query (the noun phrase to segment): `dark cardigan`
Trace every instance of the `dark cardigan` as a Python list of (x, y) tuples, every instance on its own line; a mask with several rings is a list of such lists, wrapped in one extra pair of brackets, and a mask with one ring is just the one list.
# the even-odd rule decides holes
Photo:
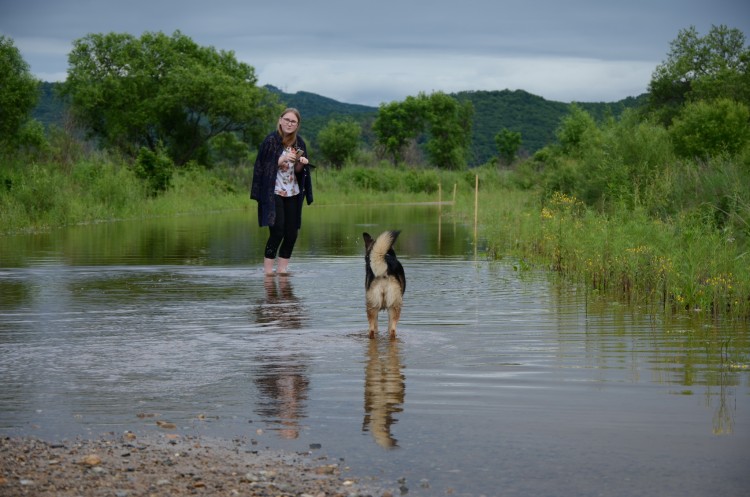
[[(254, 165), (252, 185), (250, 191), (250, 198), (258, 201), (258, 218), (259, 226), (274, 226), (276, 216), (274, 190), (278, 166), (278, 160), (284, 149), (280, 134), (276, 131), (267, 136), (259, 147), (257, 157)], [(313, 202), (312, 185), (309, 166), (305, 165), (301, 171), (295, 173), (300, 190), (299, 199), (299, 225), (297, 229), (301, 228), (301, 212), (303, 203), (301, 196), (305, 197), (308, 205)], [(303, 139), (297, 135), (296, 147), (302, 149), (306, 154), (306, 145)]]

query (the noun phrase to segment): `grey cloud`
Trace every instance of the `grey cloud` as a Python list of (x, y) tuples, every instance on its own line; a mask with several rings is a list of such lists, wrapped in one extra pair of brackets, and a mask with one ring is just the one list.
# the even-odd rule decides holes
[[(418, 91), (520, 88), (551, 99), (614, 100), (645, 90), (652, 70), (667, 56), (669, 44), (681, 29), (694, 25), (703, 34), (714, 24), (726, 24), (750, 33), (750, 9), (745, 2), (729, 0), (631, 0), (627, 2), (603, 2), (599, 0), (475, 0), (430, 4), (414, 0), (382, 0), (374, 2), (288, 0), (281, 3), (234, 0), (166, 0), (131, 0), (127, 2), (107, 0), (26, 0), (22, 2), (0, 2), (0, 33), (12, 37), (36, 75), (65, 77), (68, 53), (74, 40), (92, 32), (127, 32), (137, 36), (146, 31), (161, 31), (169, 34), (178, 29), (198, 43), (234, 52), (239, 59), (254, 66), (262, 82), (296, 91), (305, 90), (356, 103), (390, 101)], [(279, 65), (305, 68), (305, 73), (290, 74)]]

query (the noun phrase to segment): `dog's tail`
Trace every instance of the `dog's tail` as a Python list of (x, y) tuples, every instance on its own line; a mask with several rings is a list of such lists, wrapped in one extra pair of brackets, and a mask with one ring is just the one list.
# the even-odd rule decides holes
[(392, 250), (392, 247), (401, 232), (396, 230), (397, 231), (386, 231), (380, 234), (375, 241), (370, 252), (370, 266), (375, 277), (379, 277), (387, 274), (388, 266), (386, 259), (388, 252)]

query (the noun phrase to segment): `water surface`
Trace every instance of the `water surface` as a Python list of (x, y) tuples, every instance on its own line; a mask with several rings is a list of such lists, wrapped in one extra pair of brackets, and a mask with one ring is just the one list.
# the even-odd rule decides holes
[[(658, 495), (663, 496), (746, 495), (750, 489), (750, 354), (747, 326), (701, 322), (693, 318), (651, 319), (636, 309), (588, 300), (584, 292), (542, 271), (517, 271), (513, 260), (489, 262), (476, 255), (469, 228), (439, 221), (437, 206), (359, 207), (306, 209), (303, 229), (288, 277), (264, 278), (261, 269), (266, 232), (254, 226), (254, 214), (241, 212), (84, 226), (44, 234), (0, 237), (0, 435), (25, 434), (55, 439), (109, 432), (155, 430), (160, 419), (178, 424), (178, 432), (242, 439), (249, 451), (262, 447), (318, 451), (344, 460), (353, 475), (370, 475), (397, 487), (401, 478), (411, 495)], [(396, 248), (407, 274), (407, 292), (397, 340), (367, 338), (361, 232), (402, 229)]]

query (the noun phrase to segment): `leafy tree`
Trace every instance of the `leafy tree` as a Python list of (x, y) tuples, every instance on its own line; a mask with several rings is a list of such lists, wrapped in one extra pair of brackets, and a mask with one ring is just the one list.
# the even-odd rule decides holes
[(471, 121), (473, 114), (473, 105), (469, 102), (460, 102), (456, 99), (442, 92), (435, 92), (428, 97), (420, 95), (426, 109), (426, 119), (428, 124), (429, 138), (426, 144), (426, 148), (433, 163), (440, 168), (451, 169), (463, 169), (466, 165), (466, 157), (471, 141)]
[(258, 142), (267, 131), (268, 125), (280, 110), (275, 98), (265, 89), (256, 86), (257, 79), (253, 67), (237, 61), (233, 53), (200, 46), (177, 30), (171, 37), (161, 33), (144, 33), (139, 39), (125, 33), (91, 34), (74, 42), (74, 47), (69, 56), (68, 78), (62, 87), (63, 94), (70, 97), (72, 112), (93, 136), (101, 140), (104, 145), (113, 146), (131, 156), (136, 156), (142, 146), (155, 152), (161, 142), (166, 153), (176, 165), (182, 165), (191, 160), (210, 161), (208, 142), (222, 133), (234, 133), (247, 143)]
[(373, 127), (377, 137), (377, 142), (383, 146), (395, 164), (402, 160), (405, 146), (427, 131), (427, 139), (425, 146), (432, 162), (439, 167), (450, 169), (459, 169), (465, 167), (467, 151), (471, 142), (471, 121), (473, 114), (473, 105), (467, 101), (460, 102), (453, 97), (441, 92), (437, 92), (428, 96), (421, 92), (417, 97), (409, 96), (402, 102), (395, 102), (381, 105)]
[(318, 133), (317, 138), (319, 149), (324, 158), (338, 169), (342, 167), (346, 160), (352, 157), (357, 150), (362, 131), (361, 125), (351, 120), (347, 120), (338, 122), (332, 120)]
[(420, 100), (409, 95), (404, 102), (394, 102), (380, 105), (377, 116), (373, 124), (373, 130), (376, 136), (376, 142), (382, 146), (390, 157), (394, 165), (402, 161), (404, 149), (410, 140), (415, 139), (423, 130), (423, 107)]
[(670, 131), (676, 153), (683, 157), (705, 159), (723, 154), (734, 155), (741, 151), (750, 141), (750, 111), (746, 105), (725, 98), (714, 101), (700, 101), (688, 104), (675, 119)]
[(746, 46), (745, 36), (739, 29), (731, 29), (724, 25), (713, 26), (706, 37), (699, 36), (695, 27), (681, 30), (675, 40), (671, 42), (667, 60), (658, 66), (654, 72), (649, 87), (648, 109), (659, 117), (665, 124), (669, 124), (686, 102), (724, 97), (750, 104), (750, 48)]
[(24, 135), (38, 132), (37, 128), (31, 122), (30, 116), (39, 98), (39, 82), (31, 75), (28, 64), (24, 61), (19, 51), (10, 38), (0, 35), (0, 145), (9, 149), (17, 149), (24, 140)]
[(600, 132), (595, 121), (590, 114), (577, 105), (573, 104), (570, 109), (570, 113), (562, 121), (556, 133), (557, 138), (564, 153), (574, 156), (579, 156), (598, 141)]
[(495, 135), (495, 140), (498, 150), (500, 158), (506, 165), (511, 165), (516, 158), (522, 142), (521, 133), (512, 131), (504, 127), (500, 132)]

